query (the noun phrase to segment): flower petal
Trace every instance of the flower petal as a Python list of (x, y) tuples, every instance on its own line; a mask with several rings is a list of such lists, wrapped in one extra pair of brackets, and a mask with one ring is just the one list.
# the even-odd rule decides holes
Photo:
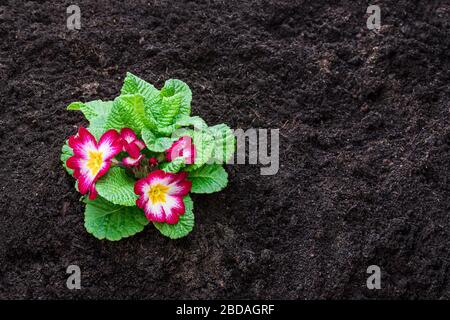
[(169, 224), (176, 224), (179, 220), (179, 215), (183, 215), (185, 212), (185, 206), (182, 197), (174, 196), (166, 196), (166, 201), (163, 205), (165, 216), (165, 222)]
[(88, 158), (89, 151), (93, 151), (97, 150), (97, 144), (95, 139), (92, 134), (89, 133), (89, 131), (82, 127), (80, 127), (77, 135), (69, 137), (68, 144), (73, 150), (75, 156), (86, 159)]
[(82, 159), (76, 156), (72, 156), (68, 158), (66, 162), (67, 167), (71, 169), (78, 169), (82, 167), (84, 162)]
[(195, 162), (196, 154), (196, 150), (194, 145), (192, 144), (190, 148), (191, 149), (187, 149), (184, 155), (186, 165), (187, 164), (193, 164)]
[(147, 178), (142, 178), (136, 182), (134, 186), (134, 190), (135, 194), (140, 195), (145, 193), (146, 189), (148, 189), (149, 185)]
[(157, 170), (148, 175), (147, 178), (147, 182), (151, 185), (158, 183), (160, 183), (166, 185), (170, 184), (170, 183), (172, 180), (171, 176), (172, 174), (167, 173), (162, 170)]
[(95, 143), (96, 142), (95, 138), (86, 128), (82, 127), (80, 127), (78, 131), (78, 135), (82, 142), (87, 142), (87, 141)]
[(192, 183), (191, 181), (183, 180), (184, 181), (180, 181), (170, 184), (170, 188), (168, 192), (169, 195), (174, 196), (180, 196), (182, 197), (188, 194), (190, 191), (192, 187)]
[(166, 158), (170, 161), (178, 157), (183, 157), (186, 164), (193, 164), (195, 159), (196, 153), (192, 138), (189, 136), (184, 136), (174, 142), (170, 148), (166, 150)]
[(181, 181), (186, 179), (188, 175), (188, 173), (184, 171), (183, 171), (181, 172), (180, 172), (176, 174), (174, 174), (175, 178), (174, 176), (173, 182), (176, 182)]
[(109, 169), (111, 164), (111, 161), (104, 161), (101, 166), (100, 169), (95, 178), (95, 182), (99, 178), (106, 174), (106, 173)]
[(122, 164), (128, 167), (130, 167), (137, 166), (140, 162), (144, 155), (140, 154), (137, 158), (127, 157), (122, 160)]
[(107, 161), (108, 160), (109, 160), (119, 153), (122, 149), (122, 143), (120, 139), (120, 137), (116, 130), (112, 129), (111, 129), (107, 131), (101, 136), (101, 137), (98, 144), (98, 150), (102, 152), (103, 154), (103, 160)]
[(136, 201), (136, 205), (140, 208), (142, 208), (140, 209), (144, 208), (147, 202), (143, 196), (139, 197)]
[(90, 174), (81, 172), (80, 173), (77, 179), (78, 181), (78, 188), (81, 194), (87, 194), (95, 180), (95, 177), (92, 177)]
[(149, 201), (144, 208), (144, 212), (148, 220), (156, 222), (165, 222), (165, 214), (164, 209), (161, 203), (153, 204)]
[(144, 149), (146, 146), (144, 142), (138, 139), (134, 140), (133, 143), (137, 145), (140, 150)]
[(89, 198), (90, 200), (94, 200), (98, 195), (98, 193), (95, 186), (95, 183), (93, 183), (90, 188), (89, 193)]
[(175, 142), (174, 142), (170, 148), (166, 150), (166, 157), (168, 161), (172, 161), (174, 159), (182, 155), (182, 151), (183, 147), (180, 142), (180, 140), (179, 140)]
[(73, 176), (75, 179), (78, 179), (80, 175), (80, 169), (76, 168), (78, 169), (74, 169)]
[(133, 158), (138, 158), (140, 154), (140, 149), (133, 141), (132, 143), (126, 144), (124, 147), (125, 151)]
[(136, 135), (134, 131), (132, 129), (128, 128), (122, 128), (120, 132), (120, 134), (121, 138), (125, 140), (128, 144), (132, 142), (136, 139)]

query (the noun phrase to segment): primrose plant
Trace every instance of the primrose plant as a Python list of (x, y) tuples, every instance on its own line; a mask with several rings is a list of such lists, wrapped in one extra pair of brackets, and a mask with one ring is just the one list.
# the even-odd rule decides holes
[(150, 221), (165, 236), (175, 239), (185, 236), (192, 231), (194, 225), (193, 202), (189, 193), (213, 193), (221, 190), (228, 184), (228, 176), (222, 165), (232, 158), (235, 148), (235, 136), (228, 126), (223, 124), (208, 126), (202, 118), (190, 115), (192, 94), (187, 84), (179, 80), (169, 79), (161, 90), (132, 74), (127, 73), (120, 95), (112, 101), (72, 102), (67, 109), (81, 111), (89, 122), (88, 128), (80, 127), (76, 135), (69, 137), (62, 149), (61, 160), (65, 168), (76, 180), (76, 189), (83, 195), (82, 200), (86, 203), (85, 214), (85, 226), (88, 232), (100, 239), (117, 240), (141, 232)]

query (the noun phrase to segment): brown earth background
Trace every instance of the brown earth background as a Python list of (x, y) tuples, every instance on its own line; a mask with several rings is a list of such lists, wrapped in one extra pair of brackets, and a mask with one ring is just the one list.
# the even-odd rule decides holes
[[(10, 1), (0, 2), (0, 299), (104, 298), (171, 299), (175, 298), (330, 299), (366, 298), (449, 299), (450, 124), (449, 83), (449, 1), (435, 1), (223, 1)], [(83, 224), (83, 204), (58, 159), (63, 141), (85, 122), (81, 114), (64, 110), (71, 101), (115, 98), (127, 70), (161, 87), (166, 79), (177, 78), (187, 82), (193, 91), (193, 113), (206, 119), (209, 124), (227, 123), (234, 128), (280, 128), (280, 170), (275, 176), (262, 176), (258, 165), (229, 165), (230, 185), (220, 193), (194, 196), (196, 227), (188, 237), (174, 242), (150, 226), (136, 236), (116, 242), (99, 241), (85, 231)], [(66, 267), (72, 263), (82, 267), (82, 290), (69, 291), (66, 287)], [(66, 27), (66, 7), (75, 3), (82, 9), (81, 31), (69, 31)], [(373, 263), (382, 269), (382, 290), (371, 291), (366, 288), (366, 268)], [(377, 33), (366, 28), (367, 5), (380, 5), (382, 29)]]

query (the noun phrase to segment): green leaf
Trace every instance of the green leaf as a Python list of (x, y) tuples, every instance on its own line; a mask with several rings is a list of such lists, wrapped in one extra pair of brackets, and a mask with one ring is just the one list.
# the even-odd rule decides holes
[(67, 110), (74, 110), (82, 112), (86, 118), (90, 122), (97, 117), (104, 117), (108, 115), (111, 111), (112, 105), (112, 101), (96, 100), (84, 103), (80, 102), (72, 102), (67, 108)]
[(68, 142), (69, 141), (66, 141), (62, 148), (61, 153), (60, 159), (65, 170), (71, 175), (73, 175), (73, 170), (67, 167), (66, 162), (68, 158), (74, 155), (73, 152), (72, 148), (69, 147)]
[(214, 146), (214, 139), (212, 135), (206, 130), (196, 131), (187, 129), (189, 130), (180, 130), (176, 132), (175, 136), (179, 137), (187, 135), (191, 137), (196, 150), (196, 155), (194, 164), (188, 166), (189, 170), (197, 169), (203, 165), (208, 162), (212, 155)]
[(74, 102), (70, 104), (67, 108), (69, 110), (76, 110), (81, 111), (89, 122), (88, 130), (94, 135), (96, 139), (99, 139), (100, 137), (108, 128), (106, 125), (107, 120), (111, 113), (113, 105), (112, 101), (95, 100), (90, 102), (85, 103), (79, 102)]
[(174, 79), (170, 79), (165, 82), (164, 86), (161, 90), (161, 95), (164, 97), (178, 96), (182, 99), (180, 101), (179, 114), (189, 116), (191, 112), (192, 93), (188, 85), (184, 82), (180, 80)]
[(118, 167), (114, 167), (109, 170), (107, 174), (99, 179), (96, 183), (96, 188), (98, 193), (104, 198), (114, 204), (125, 206), (135, 206), (138, 196), (134, 192), (134, 188), (135, 180), (127, 175), (124, 169)]
[(192, 126), (197, 129), (204, 129), (208, 127), (206, 123), (201, 117), (197, 116), (192, 117), (183, 115), (176, 118), (175, 124), (176, 128)]
[(158, 127), (166, 127), (172, 124), (174, 121), (175, 116), (179, 113), (182, 97), (178, 95), (167, 97), (163, 97), (161, 103), (161, 108), (157, 117), (158, 123)]
[(85, 227), (89, 233), (93, 234), (96, 238), (114, 241), (133, 235), (143, 230), (148, 221), (145, 216), (142, 210), (136, 207), (129, 207), (116, 205), (98, 196), (95, 200), (91, 200), (85, 199), (86, 204), (85, 215)]
[(173, 141), (171, 138), (163, 137), (156, 137), (156, 136), (150, 129), (146, 128), (145, 127), (142, 131), (142, 138), (147, 147), (150, 151), (158, 152), (162, 152), (166, 150), (171, 146)]
[(148, 103), (160, 99), (160, 91), (152, 85), (136, 76), (131, 73), (127, 72), (122, 89), (121, 90), (121, 94), (141, 94)]
[(209, 127), (209, 131), (214, 138), (215, 142), (214, 143), (214, 148), (212, 157), (214, 163), (221, 164), (227, 163), (232, 157), (235, 152), (236, 146), (236, 139), (232, 131), (226, 124), (220, 124), (215, 126)]
[(130, 128), (136, 132), (140, 132), (145, 126), (149, 126), (151, 125), (149, 121), (146, 117), (144, 111), (144, 97), (139, 94), (135, 94), (131, 95), (122, 95), (118, 97), (114, 101), (112, 110), (107, 120), (106, 125), (107, 129), (112, 128), (118, 130), (126, 127)]
[(191, 193), (211, 193), (219, 191), (226, 187), (228, 183), (228, 175), (224, 168), (220, 165), (213, 164), (215, 165), (206, 165), (196, 170), (189, 173), (188, 180), (192, 181), (192, 186)]
[(185, 236), (191, 232), (193, 228), (195, 221), (193, 211), (193, 202), (189, 195), (188, 195), (183, 198), (185, 206), (186, 211), (185, 211), (184, 215), (180, 215), (178, 223), (172, 224), (153, 222), (155, 226), (163, 235), (172, 239), (177, 239)]
[(112, 110), (113, 105), (113, 101), (108, 101), (96, 100), (94, 101), (88, 102), (84, 104), (86, 107), (86, 111), (88, 110), (92, 110), (92, 112), (96, 114), (92, 117), (86, 118), (90, 121), (91, 125), (94, 120), (98, 123), (102, 122), (105, 123), (110, 114)]
[(157, 128), (157, 131), (159, 135), (166, 136), (170, 136), (174, 131), (176, 129), (174, 124), (164, 127), (161, 127)]
[(81, 110), (81, 109), (84, 105), (84, 103), (80, 102), (76, 101), (78, 102), (74, 102), (70, 103), (68, 107), (67, 106), (67, 110), (72, 110), (77, 111)]
[(158, 117), (161, 106), (160, 107), (162, 98), (161, 99), (160, 91), (150, 84), (129, 72), (124, 80), (124, 84), (121, 90), (121, 94), (139, 94), (143, 96), (144, 100), (144, 109), (147, 120), (149, 124), (149, 127), (154, 128), (156, 127), (156, 120)]
[(176, 173), (180, 171), (184, 166), (185, 168), (185, 161), (183, 157), (178, 157), (174, 159), (172, 160), (174, 161), (164, 163), (160, 165), (160, 169), (161, 169), (166, 172)]
[(99, 124), (99, 125), (90, 126), (87, 128), (88, 130), (96, 139), (98, 141), (102, 135), (107, 129)]
[(88, 128), (89, 131), (94, 135), (97, 140), (100, 139), (101, 135), (109, 129), (107, 126), (107, 121), (111, 114), (113, 106), (113, 102), (111, 101), (107, 101), (109, 102), (103, 102), (100, 108), (100, 106), (96, 108), (96, 111), (97, 115), (93, 118), (90, 120), (90, 124)]
[(177, 129), (179, 129), (183, 127), (187, 127), (191, 126), (198, 130), (206, 129), (208, 127), (205, 121), (201, 118), (197, 116), (192, 117), (184, 115), (179, 115), (173, 120), (176, 121), (172, 124), (164, 127), (159, 127), (157, 128), (157, 132), (161, 135), (165, 136), (169, 136)]
[(171, 79), (166, 81), (164, 86), (160, 91), (152, 85), (128, 72), (121, 91), (122, 94), (139, 94), (143, 96), (144, 100), (144, 110), (146, 118), (148, 122), (146, 126), (152, 129), (157, 129), (159, 133), (170, 131), (167, 136), (174, 130), (169, 127), (174, 123), (175, 117), (182, 115), (189, 116), (191, 108), (192, 93), (187, 84), (179, 80)]

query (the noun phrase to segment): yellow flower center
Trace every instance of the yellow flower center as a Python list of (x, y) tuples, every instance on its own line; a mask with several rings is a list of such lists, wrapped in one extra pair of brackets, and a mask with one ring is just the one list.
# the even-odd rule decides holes
[(166, 193), (168, 192), (169, 188), (168, 186), (161, 184), (156, 184), (152, 186), (148, 192), (149, 199), (150, 199), (153, 204), (166, 201)]
[(92, 175), (94, 176), (99, 172), (101, 167), (103, 163), (103, 153), (99, 151), (89, 151), (88, 156), (87, 166), (91, 172)]

